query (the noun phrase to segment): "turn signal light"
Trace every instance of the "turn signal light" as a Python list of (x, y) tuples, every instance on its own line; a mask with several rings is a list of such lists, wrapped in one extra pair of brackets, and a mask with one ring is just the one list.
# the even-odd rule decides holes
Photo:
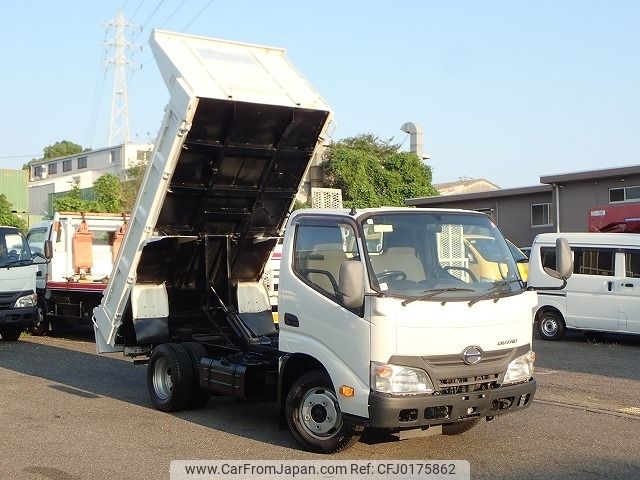
[(355, 391), (353, 387), (342, 385), (339, 389), (339, 393), (343, 396), (348, 397), (352, 397), (355, 395)]

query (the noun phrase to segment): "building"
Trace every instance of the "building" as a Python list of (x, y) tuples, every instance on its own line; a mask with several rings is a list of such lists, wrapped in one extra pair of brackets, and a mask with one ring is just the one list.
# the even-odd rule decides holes
[(28, 170), (0, 169), (0, 193), (4, 194), (7, 199), (12, 205), (12, 211), (18, 216), (28, 223)]
[(549, 232), (588, 232), (588, 210), (593, 207), (621, 203), (638, 204), (640, 209), (640, 165), (544, 176), (540, 177), (541, 184), (536, 186), (443, 196), (407, 199), (407, 206), (461, 208), (480, 211), (489, 214), (507, 237), (520, 247), (530, 246), (537, 234)]
[(30, 164), (29, 177), (29, 200), (28, 211), (33, 216), (41, 216), (48, 213), (50, 194), (70, 191), (75, 184), (81, 189), (90, 188), (98, 178), (105, 174), (112, 174), (124, 180), (128, 169), (142, 162), (150, 160), (153, 145), (147, 144), (122, 144), (122, 145), (87, 151), (72, 155), (53, 159), (43, 159)]
[(433, 184), (433, 187), (437, 189), (440, 195), (452, 195), (470, 193), (476, 193), (501, 189), (496, 185), (483, 178), (478, 179), (462, 178), (460, 180), (452, 182)]

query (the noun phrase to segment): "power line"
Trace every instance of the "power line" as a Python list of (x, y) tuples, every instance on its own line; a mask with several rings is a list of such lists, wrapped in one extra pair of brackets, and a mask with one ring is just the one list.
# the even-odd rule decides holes
[(191, 24), (195, 22), (204, 12), (213, 2), (213, 0), (209, 0), (209, 1), (198, 13), (181, 31), (182, 32), (183, 32), (188, 28), (192, 25)]
[(163, 28), (168, 22), (178, 11), (186, 2), (188, 0), (182, 0), (182, 2), (171, 12), (167, 18), (158, 28)]
[(165, 0), (160, 0), (156, 6), (153, 10), (145, 20), (138, 31), (133, 37), (135, 39), (146, 27), (149, 22), (157, 12)]
[(140, 9), (144, 2), (144, 0), (141, 0), (134, 12), (132, 16), (130, 17), (132, 21), (134, 21), (133, 20)]

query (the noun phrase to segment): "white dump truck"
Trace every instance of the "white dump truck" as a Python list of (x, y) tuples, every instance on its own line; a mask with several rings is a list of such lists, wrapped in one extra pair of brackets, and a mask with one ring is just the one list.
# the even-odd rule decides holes
[[(533, 376), (532, 311), (537, 302), (535, 292), (526, 290), (502, 234), (486, 215), (469, 211), (390, 208), (363, 210), (299, 210), (289, 215), (298, 187), (332, 116), (328, 105), (292, 66), (280, 49), (156, 31), (150, 42), (171, 95), (154, 153), (102, 302), (94, 311), (97, 348), (101, 352), (121, 351), (148, 365), (147, 386), (153, 406), (166, 412), (203, 407), (211, 394), (280, 402), (281, 422), (304, 448), (319, 453), (335, 453), (353, 444), (365, 427), (397, 432), (413, 430), (459, 434), (482, 420), (524, 409), (532, 403), (537, 384)], [(287, 222), (279, 273), (279, 327), (275, 326), (261, 274)], [(485, 278), (474, 273), (473, 259), (465, 248), (465, 237), (474, 235), (495, 241), (494, 263), (502, 278)], [(548, 271), (559, 278), (566, 274), (566, 261), (561, 272)], [(559, 247), (559, 260), (568, 252)]]
[(114, 264), (114, 260), (123, 239), (128, 219), (127, 215), (103, 213), (56, 212), (51, 220), (44, 221), (32, 227), (26, 236), (32, 252), (43, 253), (46, 241), (52, 244), (52, 257), (48, 263), (39, 263), (37, 272), (38, 318), (30, 332), (41, 335), (53, 328), (76, 328), (84, 325), (91, 326), (92, 311), (100, 302)]

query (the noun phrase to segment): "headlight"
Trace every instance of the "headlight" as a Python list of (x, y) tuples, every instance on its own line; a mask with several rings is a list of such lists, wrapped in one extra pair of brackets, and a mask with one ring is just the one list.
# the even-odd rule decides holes
[(371, 362), (371, 386), (374, 391), (396, 395), (431, 393), (434, 391), (433, 385), (428, 375), (424, 370), (415, 368)]
[(26, 308), (35, 307), (37, 304), (37, 294), (32, 294), (20, 297), (19, 297), (14, 304), (14, 308)]
[(529, 352), (515, 359), (511, 362), (509, 364), (502, 383), (504, 385), (527, 381), (533, 376), (534, 368), (535, 354), (531, 349)]

